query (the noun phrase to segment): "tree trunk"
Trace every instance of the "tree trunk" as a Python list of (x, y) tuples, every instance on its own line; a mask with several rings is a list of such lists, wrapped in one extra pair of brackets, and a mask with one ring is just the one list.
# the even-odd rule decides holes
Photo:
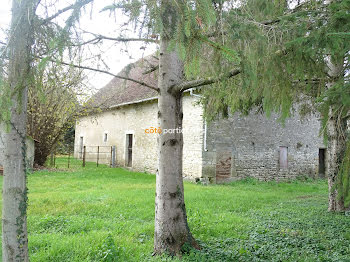
[[(337, 112), (334, 108), (330, 107), (328, 116), (327, 129), (328, 142), (327, 147), (327, 167), (326, 171), (328, 179), (329, 197), (329, 202), (328, 211), (344, 211), (344, 199), (337, 192), (336, 185), (342, 162), (345, 156), (347, 135), (347, 120), (341, 116), (341, 112)], [(344, 58), (328, 56), (326, 61), (328, 68), (328, 74), (331, 80), (327, 85), (328, 89), (333, 87), (337, 81), (344, 79), (343, 70), (344, 62)], [(330, 3), (334, 0), (330, 0), (326, 3)]]
[[(183, 114), (182, 105), (182, 93), (178, 90), (173, 90), (172, 87), (182, 82), (184, 77), (184, 71), (183, 64), (175, 51), (169, 51), (169, 39), (167, 35), (164, 35), (161, 40), (159, 62), (159, 91), (158, 106), (159, 110), (158, 115), (159, 123), (162, 130), (158, 140), (159, 164), (156, 180), (155, 217), (155, 227), (154, 248), (155, 254), (168, 253), (172, 255), (180, 254), (183, 246), (186, 242), (189, 246), (199, 248), (191, 234), (188, 225), (185, 205), (184, 200), (184, 192), (182, 170), (183, 142), (182, 125)], [(169, 23), (163, 21), (163, 24), (168, 25), (169, 29), (176, 18), (176, 14), (169, 4), (169, 1), (164, 1), (162, 7), (164, 11), (165, 18)], [(171, 32), (166, 27), (164, 31)]]
[(12, 103), (10, 110), (11, 114), (9, 122), (10, 130), (5, 136), (5, 150), (4, 169), (3, 192), (2, 231), (2, 240), (3, 262), (22, 261), (29, 261), (28, 256), (27, 221), (26, 213), (27, 205), (26, 170), (26, 124), (27, 86), (30, 79), (31, 51), (31, 47), (33, 43), (32, 36), (33, 32), (32, 27), (32, 20), (35, 8), (34, 1), (25, 1), (13, 0), (12, 11), (12, 16), (9, 47), (9, 72), (8, 79)]
[(327, 126), (328, 143), (327, 148), (327, 170), (328, 176), (329, 198), (329, 202), (328, 211), (344, 211), (344, 199), (338, 195), (338, 192), (336, 188), (337, 177), (345, 154), (346, 148), (346, 141), (347, 121), (344, 119), (337, 119), (337, 117), (332, 115), (332, 108), (329, 114), (329, 120)]

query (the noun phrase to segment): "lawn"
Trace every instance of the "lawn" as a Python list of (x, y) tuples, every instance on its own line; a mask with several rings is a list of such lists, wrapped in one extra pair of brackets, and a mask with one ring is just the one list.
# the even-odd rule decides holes
[[(321, 180), (304, 182), (298, 181), (290, 183), (261, 182), (247, 180), (224, 185), (213, 185), (207, 186), (185, 183), (185, 194), (189, 225), (193, 234), (202, 247), (202, 251), (187, 250), (187, 254), (183, 256), (182, 261), (350, 261), (350, 216), (327, 213), (327, 183)], [(97, 168), (90, 163), (84, 168), (78, 167), (70, 170), (50, 171), (40, 171), (29, 175), (28, 183), (29, 193), (28, 227), (29, 233), (29, 249), (31, 261), (67, 262), (72, 261), (169, 261), (167, 257), (152, 257), (154, 213), (155, 175), (130, 172), (119, 168), (113, 169), (103, 166)], [(56, 163), (61, 164), (59, 158)]]

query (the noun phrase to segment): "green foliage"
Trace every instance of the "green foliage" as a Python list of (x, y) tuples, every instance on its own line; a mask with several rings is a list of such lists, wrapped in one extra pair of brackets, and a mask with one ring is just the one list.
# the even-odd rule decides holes
[[(208, 38), (213, 33), (218, 34), (218, 28), (220, 12), (223, 8), (224, 1), (201, 0), (187, 1), (165, 1), (161, 6), (157, 0), (125, 0), (113, 5), (109, 5), (101, 10), (113, 12), (117, 9), (121, 10), (128, 16), (135, 27), (139, 29), (139, 35), (146, 38), (158, 36), (162, 38), (166, 38), (170, 41), (169, 50), (176, 50), (180, 57), (184, 61), (185, 69), (185, 76), (189, 79), (193, 79), (197, 77), (210, 76), (228, 72), (231, 68), (219, 66), (217, 63), (208, 67), (206, 63), (215, 57), (215, 60), (224, 60), (232, 66), (239, 64), (239, 60), (238, 55), (231, 46), (227, 45), (219, 39)], [(166, 16), (173, 11), (177, 19), (170, 24)]]
[[(200, 244), (201, 250), (186, 249), (189, 253), (182, 256), (181, 261), (345, 261), (350, 255), (350, 217), (324, 212), (327, 208), (327, 183), (321, 180), (305, 182), (262, 182), (250, 179), (225, 185), (215, 185), (203, 186), (185, 182), (186, 204), (191, 231)], [(109, 261), (165, 261), (180, 261), (179, 258), (153, 257), (154, 211), (155, 176), (102, 166), (97, 168), (92, 163), (85, 168), (77, 167), (73, 170), (41, 171), (29, 175), (28, 180), (29, 193), (28, 220), (30, 258), (34, 262), (50, 261), (54, 262)], [(58, 157), (56, 164), (60, 167), (66, 167), (66, 161)]]
[[(24, 88), (28, 88), (28, 86), (35, 87), (39, 94), (42, 92), (42, 85), (40, 81), (36, 81), (43, 73), (46, 69), (50, 60), (55, 60), (59, 63), (60, 58), (67, 55), (67, 49), (68, 51), (68, 56), (72, 57), (72, 49), (71, 32), (76, 22), (78, 22), (83, 8), (86, 4), (87, 1), (81, 0), (76, 0), (76, 6), (67, 18), (63, 28), (56, 23), (43, 22), (44, 18), (40, 17), (33, 13), (28, 19), (34, 20), (31, 23), (32, 27), (31, 30), (33, 41), (29, 51), (32, 58), (30, 72), (24, 77), (27, 79), (20, 79), (18, 86), (11, 91), (8, 82), (3, 72), (8, 66), (5, 59), (8, 54), (11, 43), (7, 46), (1, 49), (0, 65), (1, 69), (0, 74), (0, 122), (8, 122), (10, 119), (11, 98), (17, 98), (18, 107), (22, 106), (21, 104)], [(44, 95), (41, 93), (41, 99), (44, 100)], [(11, 37), (7, 40), (10, 41)]]
[[(237, 50), (240, 60), (239, 66), (241, 73), (233, 79), (220, 84), (220, 87), (211, 89), (204, 91), (205, 96), (210, 97), (210, 101), (204, 99), (203, 102), (206, 107), (206, 117), (211, 120), (215, 118), (215, 108), (222, 107), (226, 107), (230, 109), (231, 113), (240, 112), (247, 113), (253, 108), (259, 107), (269, 115), (273, 111), (282, 111), (282, 118), (288, 116), (290, 111), (290, 107), (296, 95), (296, 90), (291, 88), (291, 82), (285, 77), (286, 72), (280, 70), (285, 68), (281, 59), (281, 41), (284, 31), (278, 31), (271, 27), (263, 25), (261, 21), (266, 21), (275, 19), (287, 8), (281, 3), (284, 1), (245, 1), (242, 6), (230, 9), (223, 13), (223, 21), (226, 34), (222, 37), (228, 48)], [(218, 91), (224, 85), (226, 95), (223, 99), (216, 95)], [(220, 62), (219, 67), (232, 69), (234, 64)]]
[[(240, 110), (244, 112), (261, 104), (263, 110), (269, 115), (272, 111), (281, 112), (281, 120), (289, 116), (294, 102), (300, 100), (300, 94), (316, 98), (324, 94), (329, 77), (325, 74), (326, 62), (325, 57), (330, 55), (334, 58), (341, 57), (345, 61), (343, 72), (349, 71), (349, 41), (344, 41), (344, 37), (348, 34), (350, 26), (350, 19), (348, 11), (350, 7), (350, 0), (336, 1), (328, 6), (323, 5), (318, 1), (308, 1), (300, 7), (293, 9), (286, 5), (286, 1), (264, 1), (246, 0), (241, 6), (227, 10), (223, 15), (224, 28), (226, 32), (225, 43), (239, 52), (241, 74), (233, 81), (225, 82), (229, 87), (225, 89), (229, 97), (223, 101), (219, 96), (215, 99), (218, 90), (215, 88), (206, 92), (206, 96), (211, 96), (210, 105), (208, 100), (203, 101), (208, 108), (220, 108), (219, 104), (226, 103), (222, 106), (229, 107), (233, 113)], [(210, 120), (215, 113), (211, 110), (207, 110)], [(344, 78), (334, 79), (344, 85)]]
[(1, 110), (0, 111), (0, 123), (5, 123), (9, 128), (8, 120), (9, 122), (10, 116), (10, 111), (8, 110), (11, 106), (12, 104), (11, 97), (11, 93), (9, 87), (8, 89), (8, 84), (5, 79), (0, 82), (0, 109), (3, 109)]
[[(330, 4), (325, 4), (321, 1), (313, 0), (306, 1), (296, 8), (292, 8), (283, 1), (255, 0), (246, 0), (240, 5), (224, 11), (222, 21), (226, 33), (223, 37), (225, 44), (232, 49), (237, 50), (240, 58), (240, 69), (241, 73), (232, 80), (225, 81), (204, 91), (205, 98), (201, 100), (205, 107), (205, 115), (209, 121), (217, 118), (217, 115), (226, 116), (230, 113), (240, 112), (247, 114), (252, 110), (266, 113), (268, 117), (273, 112), (280, 112), (280, 120), (284, 121), (296, 109), (292, 106), (297, 104), (302, 113), (318, 111), (322, 115), (323, 132), (330, 116), (336, 119), (346, 119), (350, 111), (350, 51), (350, 42), (348, 38), (350, 27), (350, 0), (344, 0), (334, 1)], [(337, 75), (331, 75), (328, 68), (330, 60), (338, 69)], [(225, 69), (226, 65), (221, 62), (219, 65)], [(350, 191), (349, 187), (340, 192)], [(328, 134), (324, 131), (325, 141)], [(330, 109), (334, 115), (329, 116)]]
[[(60, 140), (66, 129), (73, 125), (79, 104), (77, 93), (83, 94), (85, 88), (82, 84), (84, 77), (82, 70), (68, 67), (61, 64), (60, 61), (63, 56), (68, 57), (73, 61), (79, 59), (80, 52), (78, 47), (73, 48), (71, 29), (78, 20), (80, 15), (81, 6), (77, 7), (68, 18), (64, 27), (62, 27), (55, 23), (43, 23), (42, 18), (35, 16), (33, 32), (34, 43), (30, 50), (32, 58), (31, 63), (30, 73), (24, 84), (28, 91), (28, 102), (27, 111), (28, 115), (27, 130), (28, 135), (41, 142), (36, 147), (35, 163), (41, 165), (44, 163), (47, 157)], [(7, 122), (10, 118), (11, 99), (20, 95), (23, 90), (15, 90), (11, 91), (6, 78), (0, 84), (0, 121)], [(84, 1), (78, 0), (82, 6)], [(7, 68), (7, 63), (3, 68)]]

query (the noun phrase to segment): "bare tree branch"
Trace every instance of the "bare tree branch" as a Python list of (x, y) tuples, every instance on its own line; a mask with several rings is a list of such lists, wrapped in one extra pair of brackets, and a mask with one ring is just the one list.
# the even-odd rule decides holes
[(141, 74), (145, 75), (149, 74), (159, 69), (159, 65), (152, 67), (148, 70), (147, 70)]
[(226, 79), (233, 77), (241, 73), (242, 72), (238, 69), (236, 69), (232, 71), (223, 76), (217, 78), (213, 77), (206, 78), (189, 81), (176, 86), (174, 88), (183, 92), (187, 90), (192, 88), (197, 87), (208, 85), (225, 80)]
[[(308, 2), (306, 1), (304, 2), (299, 4), (294, 8), (288, 12), (287, 12), (281, 16), (274, 19), (263, 21), (259, 22), (254, 20), (243, 20), (249, 23), (252, 23), (261, 26), (270, 26), (279, 23), (284, 18), (298, 13), (299, 12), (306, 11), (302, 8), (308, 4)], [(227, 35), (228, 33), (224, 31), (225, 32), (214, 32), (206, 34), (205, 36), (209, 38), (214, 37), (220, 35)], [(314, 11), (321, 12), (320, 10), (312, 10)]]
[(90, 43), (94, 43), (94, 44), (99, 42), (102, 40), (107, 40), (119, 42), (142, 42), (155, 43), (159, 43), (159, 40), (155, 39), (147, 38), (132, 38), (116, 37), (112, 37), (96, 34), (91, 33), (89, 34), (93, 34), (95, 37), (82, 43), (73, 45), (74, 46), (80, 46), (85, 45)]
[[(150, 85), (142, 81), (141, 81), (127, 77), (122, 76), (114, 74), (108, 71), (100, 69), (84, 66), (74, 64), (61, 61), (59, 63), (63, 64), (64, 65), (71, 66), (77, 68), (98, 72), (110, 75), (117, 78), (129, 81), (134, 82), (143, 86), (145, 86), (158, 92), (159, 90), (158, 88)], [(49, 61), (56, 63), (58, 61), (52, 60)]]
[(122, 42), (135, 42), (139, 41), (146, 42), (155, 43), (159, 43), (159, 40), (146, 38), (124, 38), (120, 37), (114, 38), (115, 37), (110, 37), (99, 35), (99, 38), (107, 40), (117, 41)]
[(75, 3), (71, 5), (59, 10), (59, 11), (52, 15), (53, 16), (48, 17), (41, 22), (40, 25), (42, 25), (49, 22), (57, 17), (63, 13), (64, 13), (71, 10), (79, 8), (87, 4), (88, 4), (94, 0), (80, 0)]

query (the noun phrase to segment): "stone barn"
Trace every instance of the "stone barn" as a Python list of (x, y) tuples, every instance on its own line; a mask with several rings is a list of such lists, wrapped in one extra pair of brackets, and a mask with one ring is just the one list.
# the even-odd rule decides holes
[[(277, 121), (279, 115), (272, 115), (269, 119), (263, 114), (253, 112), (246, 117), (239, 114), (232, 115), (225, 119), (219, 119), (207, 124), (203, 116), (203, 107), (198, 103), (199, 95), (192, 92), (184, 93), (183, 104), (183, 111), (184, 115), (183, 124), (184, 143), (183, 158), (183, 176), (189, 180), (216, 183), (224, 182), (248, 177), (252, 177), (262, 180), (280, 180), (293, 179), (298, 176), (323, 177), (325, 173), (325, 147), (322, 139), (319, 135), (320, 121), (316, 116), (309, 116), (302, 118), (297, 114), (286, 120), (284, 126)], [(83, 146), (95, 147), (100, 146), (116, 146), (116, 161), (118, 166), (126, 167), (136, 171), (152, 173), (157, 173), (157, 138), (158, 134), (157, 107), (157, 94), (153, 90), (131, 81), (114, 78), (111, 82), (97, 92), (91, 100), (93, 106), (101, 109), (97, 112), (80, 118), (76, 123), (75, 144), (75, 157), (80, 158)], [(128, 66), (120, 72), (120, 76), (129, 77), (154, 86), (157, 82), (157, 73), (143, 74), (156, 62), (154, 57), (148, 57)]]

